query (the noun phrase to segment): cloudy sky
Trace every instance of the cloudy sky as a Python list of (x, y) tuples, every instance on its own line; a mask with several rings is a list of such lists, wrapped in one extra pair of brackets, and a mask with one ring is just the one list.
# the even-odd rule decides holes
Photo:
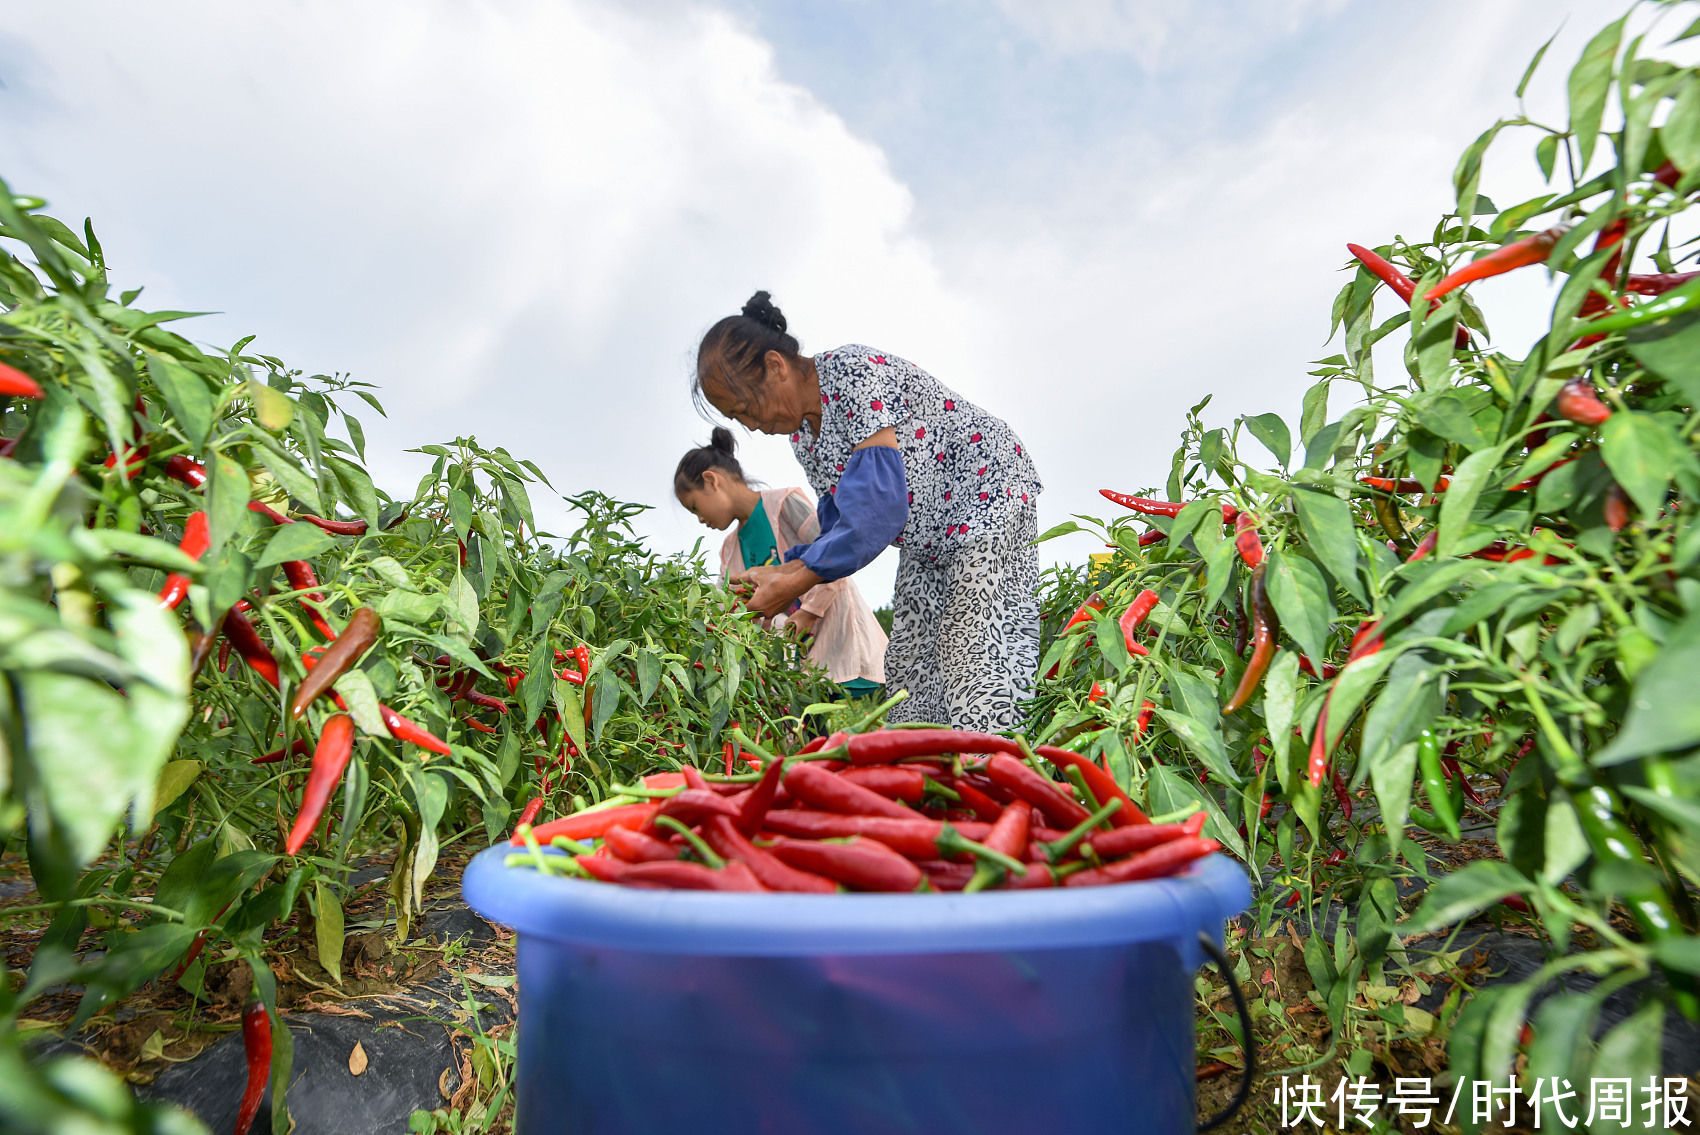
[[(1560, 33), (1527, 98), (1531, 117), (1563, 125), (1563, 78), (1587, 38), (1627, 6), (1622, 0), (1434, 0), (1420, 5), (1351, 0), (650, 0), (392, 0), (388, 3), (62, 0), (8, 7), (0, 24), (0, 175), (71, 224), (92, 216), (119, 286), (147, 285), (139, 305), (220, 312), (178, 328), (219, 347), (242, 337), (308, 371), (346, 372), (381, 385), (389, 420), (366, 416), (372, 469), (391, 492), (408, 493), (422, 466), (406, 448), (468, 434), (536, 461), (564, 493), (589, 488), (658, 506), (641, 524), (660, 550), (685, 549), (707, 532), (670, 499), (676, 459), (709, 432), (687, 395), (699, 335), (758, 288), (770, 289), (809, 351), (857, 340), (906, 357), (1013, 423), (1037, 458), (1044, 482), (1040, 527), (1108, 509), (1095, 490), (1161, 484), (1187, 406), (1212, 392), (1211, 425), (1270, 410), (1293, 414), (1324, 340), (1347, 243), (1426, 233), (1449, 204), (1457, 154), (1497, 116), (1512, 114), (1522, 65), (1554, 30)], [(1538, 192), (1527, 134), (1497, 149), (1482, 188), (1504, 202)], [(1499, 302), (1482, 290), (1502, 342), (1531, 334), (1546, 299), (1523, 284)], [(746, 469), (775, 485), (802, 482), (783, 439), (747, 438)], [(895, 558), (890, 552), (861, 577), (874, 603), (888, 601)], [(1047, 545), (1047, 559), (1081, 560), (1095, 545), (1084, 535)], [(539, 495), (540, 510), (561, 530), (573, 522)]]

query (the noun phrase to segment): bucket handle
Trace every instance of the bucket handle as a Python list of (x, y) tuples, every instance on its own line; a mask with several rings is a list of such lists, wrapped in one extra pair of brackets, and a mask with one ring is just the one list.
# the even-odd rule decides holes
[(1200, 947), (1221, 974), (1229, 989), (1241, 1024), (1245, 1060), (1238, 1087), (1233, 1098), (1223, 1110), (1198, 1126), (1198, 1132), (1205, 1132), (1217, 1127), (1236, 1114), (1249, 1097), (1252, 1080), (1255, 1074), (1255, 1038), (1249, 1008), (1242, 990), (1233, 977), (1232, 965), (1222, 949), (1208, 933), (1200, 932), (1199, 937)]

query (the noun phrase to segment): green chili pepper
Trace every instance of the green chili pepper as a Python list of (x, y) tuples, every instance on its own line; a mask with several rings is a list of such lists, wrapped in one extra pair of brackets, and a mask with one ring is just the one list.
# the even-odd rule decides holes
[(1648, 302), (1586, 322), (1589, 332), (1601, 334), (1650, 327), (1680, 316), (1700, 311), (1700, 278), (1672, 290)]
[(1442, 762), (1442, 745), (1439, 737), (1431, 730), (1425, 730), (1419, 735), (1418, 746), (1419, 769), (1424, 790), (1433, 811), (1434, 820), (1441, 830), (1435, 833), (1444, 835), (1450, 842), (1457, 842), (1460, 837), (1459, 817), (1462, 810), (1461, 786), (1449, 786)]

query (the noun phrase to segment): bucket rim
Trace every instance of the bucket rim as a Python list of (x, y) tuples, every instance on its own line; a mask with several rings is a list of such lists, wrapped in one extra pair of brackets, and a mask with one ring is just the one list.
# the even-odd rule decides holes
[(1219, 938), (1225, 920), (1243, 911), (1251, 901), (1250, 880), (1241, 864), (1217, 852), (1169, 878), (1094, 887), (951, 894), (805, 894), (656, 891), (554, 876), (504, 864), (512, 848), (504, 843), (475, 855), (463, 875), (463, 896), (475, 913), (527, 936), (564, 944), (695, 955), (806, 956), (825, 954), (904, 954), (1069, 948), (1173, 940), (1190, 956), (1200, 930)]

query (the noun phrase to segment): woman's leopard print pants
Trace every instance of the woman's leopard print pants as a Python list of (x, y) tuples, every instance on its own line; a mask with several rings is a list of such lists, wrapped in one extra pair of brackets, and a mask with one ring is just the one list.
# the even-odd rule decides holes
[(1003, 732), (1020, 726), (1023, 702), (1032, 696), (1040, 650), (1040, 623), (1036, 593), (1039, 577), (1035, 510), (1030, 507), (1012, 514), (1005, 529), (965, 542), (950, 564), (928, 565), (906, 551), (901, 555), (895, 581), (893, 627), (885, 657), (886, 691), (908, 690), (908, 698), (891, 709), (889, 721), (932, 721), (963, 729)]

